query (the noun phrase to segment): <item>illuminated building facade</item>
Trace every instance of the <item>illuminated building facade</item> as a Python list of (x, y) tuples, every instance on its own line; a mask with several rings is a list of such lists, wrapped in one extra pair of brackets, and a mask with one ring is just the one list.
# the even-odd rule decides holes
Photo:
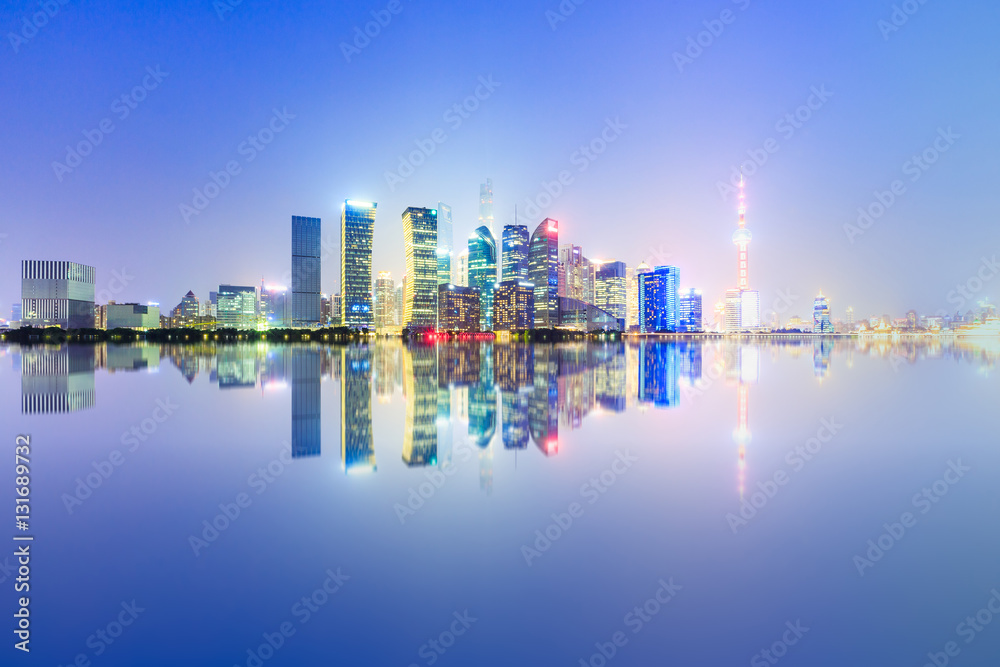
[(404, 247), (407, 281), (405, 286), (403, 323), (407, 327), (435, 327), (437, 323), (437, 299), (438, 277), (437, 252), (437, 210), (411, 207), (403, 211), (403, 225)]
[(479, 225), (487, 227), (492, 235), (495, 239), (494, 224), (494, 212), (493, 189), (492, 179), (487, 178), (485, 183), (481, 184), (480, 188), (479, 209)]
[(739, 313), (730, 312), (730, 292), (727, 290), (725, 329), (727, 333), (737, 333), (741, 331), (754, 331), (760, 328), (760, 302), (759, 293), (749, 289), (749, 272), (748, 247), (753, 235), (746, 226), (745, 182), (741, 174), (739, 189), (738, 228), (734, 233), (732, 239), (738, 250), (737, 283), (736, 291), (740, 292)]
[(481, 317), (480, 312), (481, 305), (480, 294), (477, 288), (457, 286), (453, 284), (439, 285), (438, 292), (438, 329), (442, 331), (457, 332), (476, 332), (480, 330)]
[(679, 320), (678, 297), (679, 269), (674, 266), (662, 266), (639, 276), (639, 293), (640, 329), (641, 333), (676, 332)]
[(532, 235), (529, 246), (529, 280), (534, 286), (535, 315), (534, 328), (553, 328), (558, 325), (559, 319), (558, 287), (559, 283), (558, 232), (559, 222), (547, 217), (536, 229)]
[(396, 325), (395, 308), (395, 284), (390, 272), (379, 272), (375, 285), (375, 327), (380, 330)]
[(527, 226), (521, 225), (506, 225), (503, 230), (501, 260), (502, 264), (501, 281), (528, 280), (529, 276), (529, 267), (528, 258), (530, 238)]
[(142, 305), (133, 303), (125, 304), (112, 303), (107, 305), (107, 320), (106, 327), (110, 330), (121, 328), (126, 329), (143, 330), (156, 329), (160, 328), (160, 310), (158, 305)]
[(218, 290), (217, 315), (217, 328), (231, 328), (243, 330), (252, 330), (257, 328), (258, 312), (259, 305), (256, 287), (248, 286), (220, 285)]
[(699, 332), (703, 331), (702, 318), (702, 295), (699, 290), (689, 289), (681, 293), (679, 297), (679, 311), (678, 332), (685, 333)]
[(439, 201), (437, 211), (437, 250), (438, 284), (447, 284), (453, 282), (452, 274), (453, 270), (452, 262), (454, 247), (452, 207)]
[(371, 328), (374, 323), (374, 315), (371, 292), (372, 278), (372, 254), (373, 236), (377, 205), (374, 203), (346, 200), (342, 207), (340, 242), (341, 278), (341, 317), (342, 325), (352, 328)]
[(469, 238), (468, 245), (469, 287), (477, 289), (480, 295), (480, 330), (485, 331), (491, 330), (493, 325), (493, 295), (497, 279), (497, 250), (495, 240), (492, 233), (486, 225), (478, 227)]
[(494, 296), (494, 331), (525, 331), (533, 328), (535, 312), (534, 301), (534, 284), (518, 280), (509, 280), (498, 283)]
[(834, 332), (834, 328), (831, 322), (829, 300), (821, 293), (814, 299), (813, 312), (813, 333), (822, 334), (829, 334)]
[(594, 300), (593, 305), (609, 313), (619, 320), (622, 330), (626, 326), (627, 306), (627, 273), (625, 263), (618, 261), (601, 262), (596, 265), (594, 285)]

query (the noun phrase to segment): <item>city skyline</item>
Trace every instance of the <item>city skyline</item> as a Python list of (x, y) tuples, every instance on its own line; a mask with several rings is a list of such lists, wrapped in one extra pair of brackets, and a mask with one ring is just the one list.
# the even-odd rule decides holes
[[(512, 221), (514, 206), (530, 229), (547, 216), (564, 222), (567, 236), (595, 257), (650, 264), (683, 264), (685, 279), (712, 300), (730, 286), (725, 274), (732, 261), (717, 240), (732, 229), (733, 193), (720, 194), (743, 163), (753, 194), (755, 285), (765, 310), (778, 292), (797, 295), (796, 311), (804, 317), (817, 290), (824, 289), (836, 313), (850, 303), (858, 313), (953, 310), (948, 293), (971, 278), (1000, 245), (1000, 232), (988, 223), (989, 156), (1000, 142), (993, 118), (1000, 99), (993, 88), (969, 88), (948, 78), (953, 69), (986, 81), (990, 72), (976, 45), (997, 8), (977, 2), (946, 12), (926, 6), (898, 32), (886, 34), (877, 26), (892, 10), (856, 3), (813, 9), (734, 4), (735, 22), (690, 64), (676, 58), (719, 12), (702, 6), (583, 7), (554, 28), (534, 4), (515, 2), (502, 9), (482, 6), (456, 16), (438, 7), (402, 11), (374, 42), (348, 62), (339, 48), (368, 17), (359, 9), (341, 17), (331, 8), (300, 9), (303, 34), (292, 37), (285, 28), (257, 36), (261, 26), (275, 27), (278, 8), (233, 13), (225, 23), (203, 7), (217, 49), (245, 57), (255, 77), (215, 72), (213, 50), (166, 48), (191, 39), (184, 12), (139, 30), (137, 40), (113, 48), (88, 32), (88, 20), (54, 20), (10, 57), (11, 103), (0, 114), (7, 128), (1, 206), (10, 221), (1, 227), (0, 263), (8, 267), (27, 257), (84, 262), (111, 280), (113, 270), (131, 276), (119, 300), (169, 302), (190, 290), (202, 293), (222, 280), (245, 285), (278, 280), (287, 270), (287, 216), (299, 211), (335, 222), (344, 196), (379, 202), (385, 213), (374, 237), (373, 268), (403, 275), (400, 213), (410, 206), (435, 207), (440, 200), (454, 206), (455, 239), (463, 239), (478, 226), (479, 185), (492, 178), (497, 228)], [(388, 65), (408, 58), (430, 66), (447, 63), (451, 75), (424, 88), (421, 109), (397, 109), (398, 96), (375, 92), (358, 118), (357, 109), (331, 106), (326, 90), (359, 88), (382, 75), (400, 92), (416, 88)], [(69, 172), (52, 171), (107, 116), (116, 128)], [(617, 52), (606, 62), (578, 47), (621, 30), (638, 49)], [(475, 42), (481, 23), (511, 47), (455, 61), (454, 50)], [(447, 139), (391, 188), (385, 175), (409, 172), (399, 166), (439, 127)], [(232, 243), (228, 257), (208, 252), (183, 281), (168, 270), (191, 251), (221, 247)], [(195, 190), (213, 193), (230, 160), (241, 170), (187, 221), (178, 207), (194, 206)], [(449, 28), (456, 44), (413, 48), (417, 34), (429, 28)], [(843, 227), (858, 224), (859, 209), (878, 209), (878, 195), (895, 203), (852, 238)], [(145, 81), (149, 86), (123, 119), (112, 102)], [(239, 150), (247, 136), (280, 130), (249, 160)], [(0, 275), (0, 304), (18, 300), (17, 276), (9, 270)], [(290, 40), (325, 54), (304, 64), (284, 51)], [(29, 9), (15, 1), (0, 9), (0, 22), (14, 27)], [(648, 81), (646, 50), (654, 50), (666, 64), (660, 80)], [(62, 231), (66, 225), (88, 230), (92, 243), (82, 249)], [(73, 43), (87, 50), (87, 84), (77, 74)], [(335, 293), (338, 268), (327, 265), (321, 291)], [(277, 73), (295, 66), (304, 85), (293, 85)], [(149, 246), (132, 241), (137, 215)], [(107, 22), (127, 22), (123, 11), (109, 10)], [(905, 117), (881, 112), (899, 104), (909, 109)], [(323, 249), (336, 261), (337, 234)], [(57, 103), (67, 90), (76, 96), (73, 106)], [(471, 97), (475, 111), (451, 111)], [(74, 64), (53, 73), (50, 60)], [(599, 155), (587, 148), (612, 138)], [(891, 194), (894, 180), (906, 188), (903, 195)], [(935, 263), (934, 273), (919, 269), (920, 261)], [(896, 75), (896, 62), (909, 63), (903, 76)], [(974, 296), (995, 296), (992, 284)], [(240, 41), (253, 32), (253, 51)], [(545, 64), (533, 75), (525, 62)], [(561, 72), (555, 82), (541, 71)]]

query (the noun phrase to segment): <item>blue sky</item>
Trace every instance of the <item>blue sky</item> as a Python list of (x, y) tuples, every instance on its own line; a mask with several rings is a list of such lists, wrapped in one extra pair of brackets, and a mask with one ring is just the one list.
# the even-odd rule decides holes
[[(43, 5), (15, 0), (0, 7), (0, 85), (4, 102), (0, 107), (0, 300), (4, 314), (18, 297), (20, 259), (71, 259), (97, 266), (99, 293), (123, 269), (129, 280), (114, 298), (174, 305), (189, 288), (203, 297), (220, 283), (279, 283), (290, 267), (290, 216), (320, 216), (335, 252), (340, 204), (346, 197), (379, 202), (373, 269), (403, 274), (402, 211), (408, 206), (453, 205), (458, 245), (475, 229), (479, 182), (493, 178), (498, 222), (510, 222), (516, 204), (530, 228), (547, 216), (561, 220), (561, 241), (577, 243), (590, 257), (677, 264), (685, 287), (701, 287), (712, 303), (735, 281), (736, 201), (718, 192), (737, 164), (747, 163), (751, 277), (766, 312), (782, 292), (795, 298), (785, 315), (806, 314), (818, 289), (830, 296), (836, 318), (851, 304), (859, 315), (956, 309), (947, 296), (1000, 250), (996, 213), (1000, 49), (995, 38), (1000, 8), (984, 1), (909, 3), (905, 24), (889, 2), (767, 3), (762, 0), (616, 3), (588, 0), (577, 5), (555, 2), (481, 2), (465, 7), (425, 0), (369, 3), (163, 2), (50, 2), (51, 17), (36, 32), (22, 30)], [(232, 161), (239, 171), (189, 223), (180, 208)], [(896, 181), (902, 193), (860, 236), (844, 231)], [(437, 131), (441, 142), (401, 184), (385, 177)], [(54, 167), (87, 133), (102, 140), (71, 172)], [(548, 207), (525, 211), (564, 170), (571, 181)], [(386, 23), (368, 43), (345, 57), (344, 48), (374, 17)], [(283, 129), (260, 151), (243, 142), (271, 124), (276, 109)], [(598, 140), (610, 121), (616, 129), (604, 152), (586, 159), (580, 148)], [(338, 290), (337, 252), (324, 264), (323, 291)], [(448, 111), (476, 93), (482, 98), (465, 118)], [(795, 128), (781, 119), (811, 101), (813, 106)], [(915, 169), (911, 159), (927, 150), (936, 162)], [(120, 98), (140, 87), (126, 118)], [(1000, 296), (989, 279), (974, 297)], [(746, 162), (768, 150), (760, 166)]]

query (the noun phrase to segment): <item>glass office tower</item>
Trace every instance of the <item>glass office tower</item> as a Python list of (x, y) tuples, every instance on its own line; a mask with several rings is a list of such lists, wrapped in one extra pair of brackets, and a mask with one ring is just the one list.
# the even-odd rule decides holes
[(438, 285), (453, 283), (452, 271), (454, 244), (452, 211), (451, 206), (439, 202), (437, 210), (438, 214), (437, 247), (438, 277)]
[(411, 207), (404, 211), (402, 220), (403, 224), (405, 263), (407, 280), (405, 284), (403, 325), (407, 327), (435, 327), (437, 323), (437, 300), (438, 278), (437, 249), (437, 210)]
[(488, 227), (484, 225), (476, 229), (470, 237), (468, 242), (469, 258), (469, 287), (478, 289), (480, 294), (480, 326), (482, 331), (491, 331), (493, 322), (493, 295), (497, 279), (497, 252), (495, 239)]
[(354, 328), (369, 328), (373, 326), (374, 315), (371, 292), (372, 280), (372, 253), (373, 235), (377, 204), (373, 203), (348, 200), (343, 204), (341, 223), (341, 315), (343, 326)]
[(509, 281), (528, 280), (529, 274), (528, 252), (529, 246), (529, 234), (527, 226), (521, 225), (506, 225), (503, 230), (501, 260), (502, 266), (501, 281)]
[(292, 215), (292, 326), (296, 328), (319, 327), (321, 318), (321, 219)]
[(559, 281), (558, 258), (558, 221), (546, 218), (536, 229), (531, 238), (529, 246), (529, 280), (534, 286), (535, 315), (534, 322), (535, 328), (553, 328), (559, 324), (558, 285)]
[(678, 297), (679, 269), (674, 266), (662, 266), (639, 276), (639, 286), (641, 333), (676, 332), (679, 320)]

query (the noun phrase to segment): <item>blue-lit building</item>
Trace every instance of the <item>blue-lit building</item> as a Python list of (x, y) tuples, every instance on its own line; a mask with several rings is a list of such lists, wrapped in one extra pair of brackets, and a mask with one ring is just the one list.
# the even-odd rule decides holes
[(497, 281), (497, 251), (495, 239), (489, 228), (484, 225), (477, 228), (469, 238), (468, 245), (469, 256), (468, 261), (469, 287), (480, 290), (480, 330), (485, 331), (491, 331), (493, 324), (493, 300), (494, 292)]
[(614, 316), (620, 323), (620, 329), (624, 330), (626, 322), (627, 306), (627, 269), (625, 263), (620, 261), (610, 261), (598, 264), (595, 272), (594, 297), (593, 305)]
[(682, 292), (679, 296), (679, 314), (677, 331), (682, 333), (703, 332), (703, 313), (702, 309), (703, 303), (701, 290), (689, 289)]
[(291, 274), (292, 290), (292, 326), (296, 328), (306, 328), (319, 327), (321, 320), (321, 219), (301, 216), (292, 216), (292, 270)]
[(556, 327), (559, 322), (559, 294), (558, 221), (546, 218), (536, 229), (531, 238), (529, 246), (529, 280), (534, 286), (535, 315), (534, 327), (543, 329)]
[(679, 269), (674, 266), (660, 266), (650, 272), (639, 275), (639, 300), (640, 332), (645, 333), (667, 332), (672, 333), (677, 331), (679, 320), (679, 301), (678, 297)]
[(503, 230), (501, 260), (502, 265), (501, 276), (501, 281), (527, 281), (529, 277), (529, 233), (526, 225), (506, 225)]
[(829, 300), (821, 293), (814, 299), (813, 318), (813, 333), (826, 334), (834, 333), (834, 328), (831, 322)]
[(372, 328), (374, 324), (374, 314), (371, 291), (372, 285), (372, 250), (374, 226), (377, 207), (376, 203), (348, 200), (343, 204), (341, 223), (341, 314), (343, 326), (354, 328)]

